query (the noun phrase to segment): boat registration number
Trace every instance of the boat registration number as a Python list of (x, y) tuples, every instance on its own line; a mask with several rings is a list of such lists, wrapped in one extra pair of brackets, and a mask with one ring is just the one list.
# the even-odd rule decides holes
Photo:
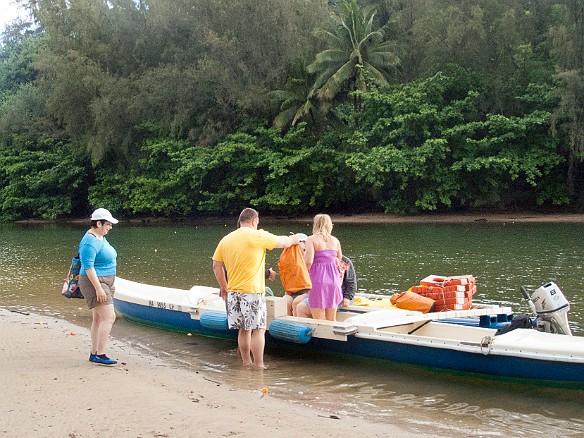
[(149, 302), (149, 306), (163, 309), (174, 310), (178, 307), (173, 304), (170, 304), (165, 302), (161, 302), (150, 300)]

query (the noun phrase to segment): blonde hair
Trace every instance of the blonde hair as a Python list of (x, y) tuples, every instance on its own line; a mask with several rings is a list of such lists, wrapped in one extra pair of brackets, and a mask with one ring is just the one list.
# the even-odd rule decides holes
[(322, 236), (323, 240), (328, 241), (331, 237), (333, 225), (330, 216), (327, 214), (318, 214), (314, 217), (313, 228), (313, 234)]

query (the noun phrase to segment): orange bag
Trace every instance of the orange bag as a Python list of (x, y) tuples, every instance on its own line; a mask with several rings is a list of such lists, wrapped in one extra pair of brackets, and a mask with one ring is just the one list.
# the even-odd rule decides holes
[(308, 271), (301, 252), (299, 245), (293, 245), (283, 250), (278, 261), (278, 266), (280, 278), (284, 289), (287, 294), (294, 293), (303, 290), (312, 288), (312, 286)]
[(427, 313), (435, 310), (435, 302), (433, 299), (425, 297), (416, 293), (412, 292), (402, 292), (404, 293), (395, 294), (390, 297), (390, 302), (399, 308), (409, 310), (420, 311), (423, 313)]

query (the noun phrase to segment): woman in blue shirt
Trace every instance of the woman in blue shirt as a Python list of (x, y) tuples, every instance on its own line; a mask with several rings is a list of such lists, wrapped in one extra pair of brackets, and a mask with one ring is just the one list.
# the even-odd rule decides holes
[(114, 282), (116, 273), (116, 262), (117, 254), (115, 249), (110, 245), (105, 236), (111, 229), (113, 224), (117, 224), (118, 220), (114, 218), (109, 211), (103, 208), (97, 208), (91, 216), (91, 228), (86, 232), (79, 245), (79, 255), (81, 262), (79, 281), (80, 290), (92, 312), (91, 339), (91, 350), (89, 358), (90, 362), (106, 365), (112, 365), (117, 363), (115, 359), (110, 359), (105, 353), (106, 344), (116, 317), (113, 304), (113, 296), (115, 292)]

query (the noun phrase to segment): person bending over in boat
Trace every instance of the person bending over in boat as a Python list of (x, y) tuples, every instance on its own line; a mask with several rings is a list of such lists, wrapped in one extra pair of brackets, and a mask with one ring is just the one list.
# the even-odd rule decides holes
[(293, 301), (299, 297), (306, 297), (308, 292), (312, 286), (306, 264), (304, 260), (305, 240), (308, 237), (304, 234), (302, 239), (298, 245), (293, 245), (282, 252), (278, 261), (278, 267), (280, 271), (281, 282), (285, 292), (285, 297), (287, 305), (287, 316), (293, 316)]
[(357, 288), (357, 279), (355, 269), (352, 260), (347, 257), (343, 255), (342, 259), (345, 263), (342, 285), (343, 301), (342, 306), (345, 307), (349, 306), (353, 302)]
[(259, 215), (257, 211), (251, 208), (245, 208), (239, 216), (239, 228), (222, 238), (213, 255), (213, 271), (219, 284), (221, 296), (226, 302), (229, 329), (238, 329), (238, 345), (244, 366), (253, 366), (265, 369), (264, 362), (265, 329), (267, 320), (265, 294), (265, 256), (266, 250), (288, 247), (299, 242), (299, 235), (285, 236), (277, 236), (258, 228), (259, 220)]
[[(342, 307), (346, 307), (350, 305), (354, 299), (357, 288), (357, 279), (355, 269), (352, 261), (343, 254), (342, 259), (346, 264), (348, 266), (343, 275), (342, 287), (343, 298)], [(302, 295), (293, 301), (293, 308), (294, 316), (309, 318), (312, 317), (308, 301), (307, 294)]]
[(89, 361), (95, 363), (105, 365), (112, 365), (118, 362), (110, 358), (105, 354), (105, 349), (111, 330), (116, 318), (113, 303), (113, 298), (115, 290), (114, 283), (116, 272), (116, 266), (117, 252), (109, 243), (105, 237), (111, 229), (113, 224), (117, 224), (118, 220), (114, 218), (109, 211), (103, 208), (97, 208), (91, 216), (91, 226), (79, 243), (79, 255), (81, 263), (79, 282), (80, 290), (92, 312), (91, 339), (91, 349)]
[(312, 317), (318, 319), (336, 320), (337, 307), (342, 303), (343, 297), (341, 289), (342, 277), (340, 270), (342, 254), (341, 245), (338, 239), (332, 235), (333, 224), (329, 214), (319, 214), (314, 217), (313, 226), (313, 234), (306, 239), (304, 258), (309, 272), (312, 287), (308, 294), (308, 301)]

